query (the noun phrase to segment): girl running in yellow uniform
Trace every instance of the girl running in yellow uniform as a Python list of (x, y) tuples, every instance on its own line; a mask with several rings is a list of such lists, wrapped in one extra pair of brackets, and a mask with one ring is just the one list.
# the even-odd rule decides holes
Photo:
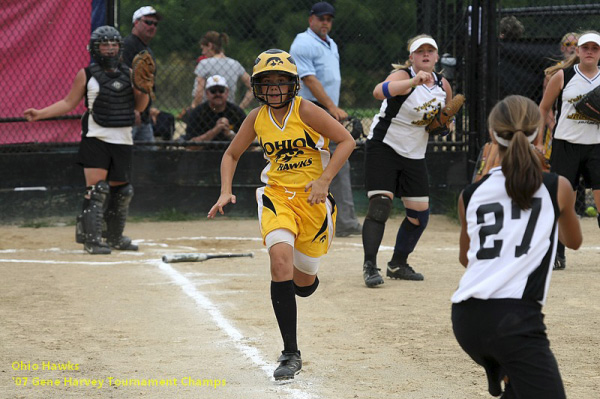
[[(297, 311), (295, 295), (306, 297), (314, 293), (319, 283), (317, 273), (321, 256), (328, 252), (335, 230), (336, 206), (329, 190), (330, 183), (354, 149), (355, 141), (343, 126), (322, 109), (298, 96), (299, 80), (296, 65), (290, 54), (281, 50), (271, 49), (260, 54), (256, 60), (251, 80), (254, 96), (263, 105), (251, 111), (223, 156), (221, 167), (221, 195), (207, 215), (213, 219), (217, 212), (223, 214), (224, 205), (237, 202), (232, 190), (232, 181), (239, 158), (254, 140), (258, 139), (268, 163), (261, 173), (261, 180), (267, 185), (257, 190), (258, 213), (263, 240), (269, 251), (271, 275), (271, 299), (283, 340), (284, 348), (274, 375), (275, 380), (293, 379), (303, 366), (296, 339)], [(333, 156), (328, 149), (330, 139), (339, 144)]]

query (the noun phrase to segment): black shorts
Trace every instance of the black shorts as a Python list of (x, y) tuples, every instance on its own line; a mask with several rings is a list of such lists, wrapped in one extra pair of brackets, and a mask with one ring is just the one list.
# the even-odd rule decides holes
[(78, 154), (78, 164), (86, 168), (96, 168), (108, 170), (107, 181), (131, 182), (131, 178), (132, 162), (133, 146), (107, 143), (94, 137), (82, 137)]
[(567, 178), (571, 183), (574, 190), (578, 187), (580, 175), (592, 189), (596, 190), (600, 189), (600, 144), (594, 144), (588, 145), (571, 143), (567, 141), (558, 139), (554, 139), (552, 143), (551, 164), (551, 171)]
[(389, 146), (379, 141), (369, 140), (366, 143), (365, 172), (365, 187), (367, 192), (372, 191), (388, 191), (394, 194), (395, 197), (429, 197), (429, 189), (427, 165), (425, 159), (412, 159), (404, 157), (398, 154)]
[(509, 380), (502, 399), (524, 398), (533, 399), (565, 399), (566, 395), (556, 360), (550, 349), (550, 344), (547, 337), (540, 304), (514, 299), (500, 299), (488, 300), (470, 299), (452, 306), (452, 321), (454, 334), (461, 347), (475, 362), (484, 367), (487, 375), (490, 395), (497, 396), (501, 393), (500, 381), (507, 375)]

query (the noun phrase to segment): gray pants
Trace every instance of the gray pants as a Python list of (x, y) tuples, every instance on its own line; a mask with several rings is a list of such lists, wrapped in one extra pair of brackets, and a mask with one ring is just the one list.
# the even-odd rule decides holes
[[(338, 232), (357, 228), (360, 224), (355, 214), (353, 197), (350, 174), (350, 165), (349, 161), (346, 161), (338, 173), (333, 179), (330, 185), (330, 190), (334, 197), (338, 210), (336, 225), (337, 225), (336, 229)], [(332, 154), (335, 150), (336, 145), (332, 143), (330, 147)]]
[(133, 141), (136, 142), (153, 142), (155, 141), (153, 129), (151, 123), (142, 123), (138, 126), (134, 126), (132, 131)]

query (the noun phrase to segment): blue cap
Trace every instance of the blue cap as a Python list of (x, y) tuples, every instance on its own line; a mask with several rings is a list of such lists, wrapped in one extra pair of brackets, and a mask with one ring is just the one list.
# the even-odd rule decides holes
[(313, 5), (310, 12), (310, 15), (322, 16), (325, 15), (331, 15), (333, 18), (335, 15), (335, 9), (332, 5), (327, 2), (320, 2)]

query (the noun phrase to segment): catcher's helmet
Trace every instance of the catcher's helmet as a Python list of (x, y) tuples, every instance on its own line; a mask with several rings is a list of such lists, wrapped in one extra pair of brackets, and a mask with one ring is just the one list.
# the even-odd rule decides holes
[[(99, 64), (103, 68), (109, 69), (110, 68), (116, 68), (120, 62), (123, 51), (123, 42), (122, 37), (116, 28), (109, 26), (100, 26), (92, 32), (88, 46), (88, 50), (95, 62)], [(119, 50), (117, 54), (109, 57), (101, 54), (99, 47), (100, 43), (105, 42), (110, 42), (113, 41), (119, 43)]]
[[(266, 104), (274, 108), (281, 108), (288, 104), (297, 94), (299, 90), (299, 79), (295, 62), (292, 56), (288, 53), (282, 50), (276, 49), (270, 49), (260, 54), (256, 59), (251, 79), (251, 84), (254, 96), (260, 103)], [(261, 79), (265, 75), (273, 72), (288, 77), (290, 81), (275, 83), (261, 83)], [(281, 86), (288, 86), (288, 90), (286, 94), (282, 94)], [(279, 96), (279, 101), (273, 101), (273, 96)], [(271, 90), (271, 87), (276, 87), (278, 90)]]

